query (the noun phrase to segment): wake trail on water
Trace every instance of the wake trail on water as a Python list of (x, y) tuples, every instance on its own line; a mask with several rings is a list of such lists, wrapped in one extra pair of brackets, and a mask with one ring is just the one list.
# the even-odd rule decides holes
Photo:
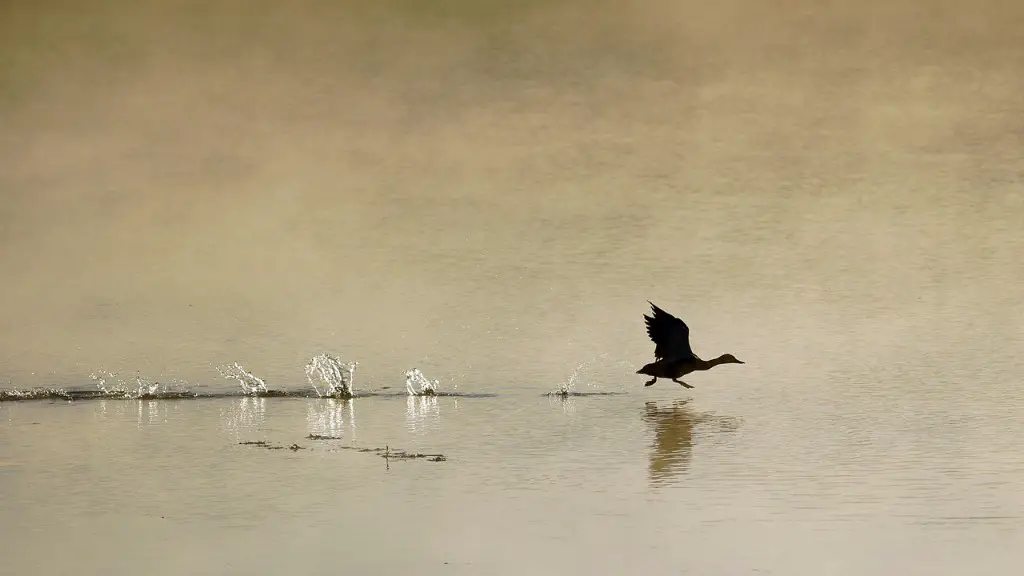
[[(442, 396), (472, 398), (495, 397), (499, 394), (458, 392), (456, 384), (453, 390), (441, 390), (441, 381), (428, 379), (418, 367), (404, 371), (405, 392), (381, 390), (357, 390), (355, 374), (359, 362), (346, 362), (339, 357), (325, 352), (313, 356), (303, 369), (310, 389), (272, 389), (265, 380), (237, 362), (215, 368), (221, 378), (238, 382), (238, 389), (231, 391), (205, 391), (190, 389), (188, 382), (176, 380), (167, 383), (147, 379), (138, 374), (127, 380), (107, 371), (99, 370), (89, 375), (95, 384), (93, 388), (40, 388), (25, 390), (15, 388), (0, 390), (0, 402), (36, 400), (64, 400), (68, 401), (102, 399), (168, 400), (252, 397), (265, 398), (281, 397), (317, 399), (322, 398), (348, 399), (366, 397), (429, 397)], [(543, 395), (551, 397), (604, 396), (625, 394), (626, 390), (618, 391), (599, 390), (594, 379), (584, 377), (589, 369), (601, 369), (600, 363), (609, 361), (607, 352), (580, 363), (556, 389)], [(616, 367), (629, 364), (621, 360), (611, 364)], [(586, 386), (587, 390), (580, 390), (581, 385)]]

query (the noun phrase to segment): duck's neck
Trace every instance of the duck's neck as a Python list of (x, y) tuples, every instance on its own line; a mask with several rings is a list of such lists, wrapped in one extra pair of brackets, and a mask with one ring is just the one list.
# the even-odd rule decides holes
[(718, 357), (708, 360), (702, 360), (700, 365), (699, 370), (707, 370), (721, 364), (726, 363), (724, 359), (726, 355), (724, 354)]

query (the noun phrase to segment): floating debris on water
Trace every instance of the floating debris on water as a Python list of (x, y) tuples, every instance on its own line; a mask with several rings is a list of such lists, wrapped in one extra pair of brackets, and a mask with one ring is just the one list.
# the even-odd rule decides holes
[(434, 454), (410, 453), (403, 450), (390, 450), (389, 446), (382, 448), (363, 448), (348, 446), (342, 446), (341, 449), (350, 450), (366, 453), (374, 453), (383, 458), (388, 459), (404, 460), (415, 459), (424, 459), (436, 462), (445, 461), (448, 459), (442, 454)]
[(305, 448), (293, 443), (293, 444), (287, 447), (283, 446), (272, 445), (267, 441), (261, 440), (259, 441), (247, 441), (239, 442), (238, 444), (265, 448), (269, 450), (280, 450), (286, 448), (293, 451), (304, 450)]
[[(429, 454), (408, 452), (404, 450), (393, 450), (387, 445), (383, 448), (368, 448), (352, 446), (338, 446), (339, 450), (349, 450), (364, 453), (373, 453), (387, 460), (404, 460), (423, 459), (433, 462), (440, 462), (447, 461), (447, 457), (442, 454)], [(274, 445), (264, 439), (254, 441), (242, 441), (237, 444), (264, 448), (270, 450), (280, 450), (286, 448), (293, 451), (308, 449), (295, 443), (288, 446)], [(343, 438), (310, 433), (305, 439), (315, 441), (339, 440)]]
[[(387, 445), (383, 448), (370, 448), (351, 446), (339, 446), (338, 449), (355, 451), (363, 453), (374, 453), (386, 459), (406, 460), (415, 459), (424, 459), (434, 462), (440, 462), (448, 460), (444, 454), (435, 454), (413, 453), (402, 450), (392, 450)], [(341, 440), (340, 437), (323, 436), (315, 434), (310, 434), (306, 438), (310, 440)]]
[(314, 440), (341, 440), (341, 437), (334, 436), (330, 436), (315, 434), (309, 434), (305, 439)]

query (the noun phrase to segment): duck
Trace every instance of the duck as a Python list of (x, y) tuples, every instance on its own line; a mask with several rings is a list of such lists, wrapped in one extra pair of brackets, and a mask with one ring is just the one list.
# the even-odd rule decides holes
[(640, 368), (636, 373), (654, 377), (645, 383), (645, 387), (653, 386), (659, 378), (670, 379), (686, 388), (694, 387), (680, 380), (681, 377), (696, 371), (705, 371), (722, 364), (745, 364), (729, 352), (709, 360), (703, 360), (692, 351), (689, 339), (689, 328), (685, 322), (649, 301), (654, 315), (644, 315), (648, 335), (655, 344), (655, 361)]

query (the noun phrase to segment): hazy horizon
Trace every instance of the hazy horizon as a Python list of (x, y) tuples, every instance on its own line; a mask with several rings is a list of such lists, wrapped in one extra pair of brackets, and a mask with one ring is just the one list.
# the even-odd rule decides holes
[[(915, 315), (955, 317), (965, 305), (1021, 339), (1020, 269), (1024, 204), (1020, 190), (1024, 9), (1010, 3), (764, 2), (448, 2), (209, 2), (7, 2), (0, 10), (0, 211), (1, 382), (17, 387), (79, 381), (99, 369), (158, 378), (217, 379), (209, 366), (237, 361), (271, 381), (302, 383), (301, 364), (322, 350), (358, 361), (364, 378), (390, 379), (413, 365), (453, 381), (563, 378), (579, 361), (605, 352), (640, 367), (652, 354), (640, 318), (649, 299), (690, 321), (698, 354), (734, 353), (764, 367), (786, 356), (809, 362), (831, 349), (857, 344), (866, 358), (906, 353), (892, 348), (909, 339), (925, 345), (938, 326), (907, 323)], [(779, 321), (792, 322), (787, 340), (775, 335)]]

